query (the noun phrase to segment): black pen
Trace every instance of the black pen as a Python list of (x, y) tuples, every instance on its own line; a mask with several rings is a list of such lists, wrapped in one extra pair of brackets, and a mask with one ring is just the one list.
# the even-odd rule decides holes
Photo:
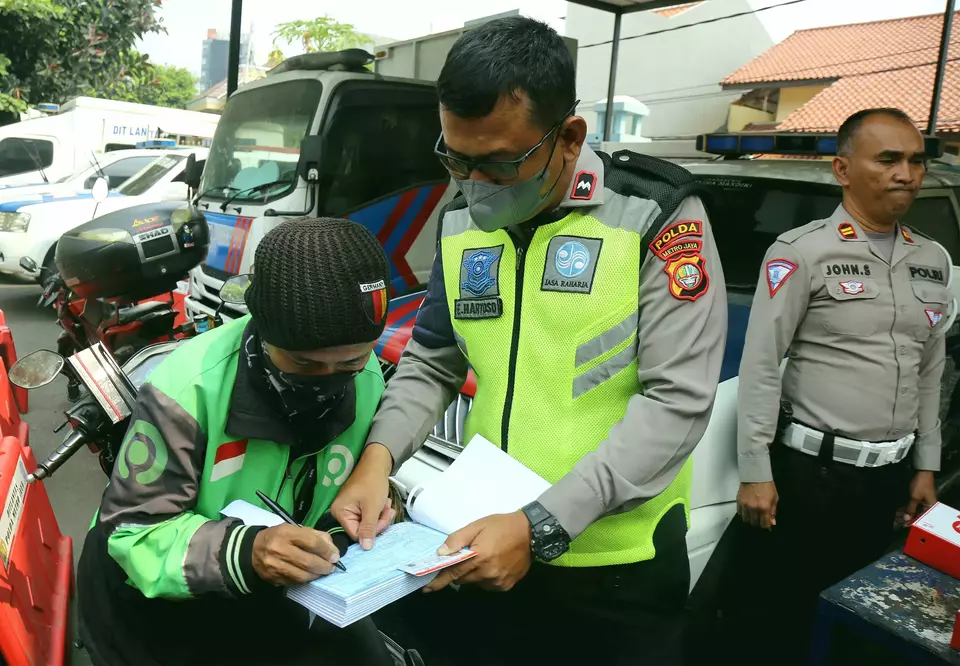
[[(282, 519), (287, 523), (296, 526), (301, 526), (287, 513), (285, 509), (262, 492), (257, 489), (256, 495), (271, 511)], [(334, 564), (335, 567), (344, 572), (348, 571), (341, 561), (339, 561)]]

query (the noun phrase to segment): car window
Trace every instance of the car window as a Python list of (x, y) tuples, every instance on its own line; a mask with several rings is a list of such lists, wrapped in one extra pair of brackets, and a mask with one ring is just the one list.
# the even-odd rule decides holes
[(117, 188), (118, 193), (129, 196), (141, 195), (152, 187), (158, 182), (178, 164), (186, 158), (182, 155), (166, 155), (155, 159), (138, 173)]
[(419, 185), (448, 180), (449, 176), (432, 151), (440, 130), (435, 89), (401, 84), (371, 84), (364, 82), (343, 84), (337, 90), (337, 96), (333, 102), (333, 113), (320, 131), (325, 140), (324, 158), (332, 160), (326, 172), (334, 175), (321, 201), (321, 212), (327, 215), (342, 216), (387, 196)]
[(814, 220), (829, 217), (840, 203), (841, 193), (838, 187), (818, 184), (755, 178), (735, 178), (720, 176), (695, 176), (705, 187), (704, 201), (707, 206), (728, 289), (753, 292), (757, 284), (763, 258), (770, 246), (779, 235)]
[(43, 140), (14, 137), (0, 138), (0, 177), (35, 171), (41, 168), (47, 168), (52, 164), (54, 147), (52, 142)]
[(103, 173), (109, 179), (111, 187), (117, 187), (140, 171), (157, 158), (154, 156), (140, 156), (121, 159), (103, 167)]
[(960, 261), (960, 231), (952, 200), (947, 196), (921, 196), (916, 199), (902, 221), (906, 225), (932, 238), (944, 246), (950, 254), (954, 264)]

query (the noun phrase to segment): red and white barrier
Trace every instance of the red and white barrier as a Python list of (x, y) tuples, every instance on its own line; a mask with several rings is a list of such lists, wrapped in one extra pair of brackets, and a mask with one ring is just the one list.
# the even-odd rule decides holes
[(27, 475), (36, 469), (36, 461), (31, 450), (16, 437), (7, 436), (0, 439), (0, 654), (4, 663), (10, 666), (60, 666), (68, 661), (69, 601), (74, 591), (72, 548), (72, 539), (61, 534), (43, 483), (26, 484)]

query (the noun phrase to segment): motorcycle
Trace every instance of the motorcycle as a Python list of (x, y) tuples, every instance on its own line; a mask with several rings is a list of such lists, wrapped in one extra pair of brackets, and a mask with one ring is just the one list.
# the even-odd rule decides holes
[[(135, 206), (98, 217), (64, 234), (58, 242), (55, 255), (56, 271), (46, 281), (38, 305), (55, 308), (62, 332), (58, 340), (58, 353), (65, 358), (101, 342), (121, 365), (147, 345), (193, 335), (196, 329), (193, 321), (177, 324), (178, 313), (174, 294), (178, 281), (203, 260), (209, 244), (209, 233), (204, 216), (190, 205), (182, 202), (162, 202)], [(71, 379), (68, 383), (68, 398), (72, 401), (79, 397), (80, 384)], [(38, 267), (33, 259), (26, 257), (19, 262), (24, 269), (32, 271)]]
[[(136, 400), (137, 393), (153, 369), (175, 350), (186, 339), (176, 339), (146, 346), (135, 353), (121, 365), (101, 341), (66, 358), (51, 350), (38, 350), (21, 358), (9, 371), (9, 380), (16, 386), (29, 390), (40, 388), (49, 384), (62, 374), (72, 377), (83, 386), (82, 397), (65, 412), (66, 420), (56, 431), (68, 425), (70, 429), (58, 448), (37, 465), (36, 470), (26, 478), (29, 484), (49, 478), (72, 456), (85, 445), (99, 456), (101, 468), (109, 478), (123, 441)], [(397, 666), (424, 666), (423, 660), (415, 650), (407, 650), (381, 631), (381, 637)], [(242, 304), (244, 293), (250, 282), (248, 275), (238, 275), (227, 280), (220, 291), (221, 304)], [(220, 322), (219, 307), (214, 321)]]

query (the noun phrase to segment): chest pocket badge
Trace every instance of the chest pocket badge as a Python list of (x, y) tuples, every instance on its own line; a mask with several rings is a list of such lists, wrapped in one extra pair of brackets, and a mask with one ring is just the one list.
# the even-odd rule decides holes
[(454, 301), (454, 318), (464, 320), (497, 318), (502, 316), (502, 301), (499, 294), (499, 268), (504, 246), (499, 246), (464, 250), (461, 261), (459, 287), (460, 297)]
[(591, 292), (602, 244), (602, 239), (570, 236), (557, 236), (551, 239), (546, 255), (546, 259), (541, 287), (541, 291), (567, 292), (588, 294)]

